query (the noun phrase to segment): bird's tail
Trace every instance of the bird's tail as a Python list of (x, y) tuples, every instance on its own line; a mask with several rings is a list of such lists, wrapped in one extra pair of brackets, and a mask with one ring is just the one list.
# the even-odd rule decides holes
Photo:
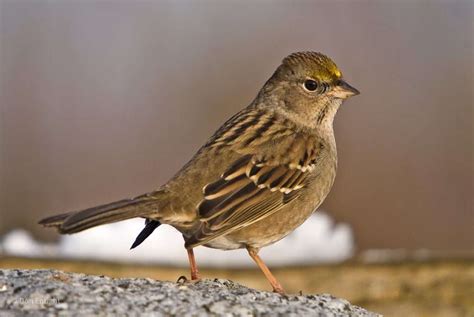
[(130, 199), (126, 199), (99, 206), (79, 211), (60, 214), (43, 219), (38, 223), (46, 227), (56, 227), (61, 234), (69, 234), (79, 232), (97, 226), (137, 217), (145, 217), (150, 215), (157, 211), (160, 198), (162, 192), (159, 191), (146, 194)]

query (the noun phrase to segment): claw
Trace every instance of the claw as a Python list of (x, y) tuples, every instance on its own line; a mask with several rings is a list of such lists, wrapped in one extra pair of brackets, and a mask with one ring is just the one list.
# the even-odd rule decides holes
[(186, 278), (187, 277), (183, 275), (179, 277), (176, 282), (178, 284), (183, 284), (187, 282), (189, 280)]

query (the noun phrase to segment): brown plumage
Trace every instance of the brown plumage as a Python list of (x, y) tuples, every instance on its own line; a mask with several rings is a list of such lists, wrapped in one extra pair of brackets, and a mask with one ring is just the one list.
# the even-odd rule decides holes
[(55, 227), (62, 233), (73, 233), (99, 225), (137, 217), (147, 218), (146, 226), (132, 246), (137, 246), (162, 223), (172, 225), (183, 234), (190, 261), (192, 279), (199, 278), (192, 249), (201, 245), (222, 249), (247, 248), (250, 255), (260, 267), (276, 291), (282, 293), (282, 288), (257, 254), (260, 248), (280, 240), (307, 219), (326, 197), (334, 181), (337, 163), (337, 156), (332, 123), (341, 101), (359, 92), (344, 81), (338, 68), (328, 57), (316, 52), (299, 52), (286, 57), (250, 105), (229, 119), (173, 178), (157, 190), (132, 199), (127, 199), (81, 211), (49, 217), (39, 222), (45, 226)]

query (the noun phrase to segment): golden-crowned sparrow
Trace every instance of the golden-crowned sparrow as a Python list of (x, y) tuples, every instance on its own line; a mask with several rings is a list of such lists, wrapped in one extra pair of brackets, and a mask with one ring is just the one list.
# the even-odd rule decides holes
[(146, 218), (145, 227), (138, 236), (132, 248), (140, 244), (162, 223), (171, 225), (182, 233), (190, 262), (192, 279), (199, 279), (192, 248), (202, 245), (225, 250), (246, 248), (252, 258), (262, 270), (276, 292), (283, 293), (283, 289), (257, 254), (260, 248), (280, 240), (304, 222), (323, 201), (329, 192), (335, 178), (337, 163), (336, 145), (333, 130), (333, 119), (343, 100), (360, 92), (343, 81), (341, 73), (333, 61), (324, 55), (316, 52), (297, 52), (286, 57), (249, 106), (237, 113), (219, 128), (209, 140), (172, 179), (155, 191), (130, 199), (126, 199), (85, 210), (58, 215), (41, 220), (40, 224), (49, 227), (56, 227), (60, 233), (70, 234), (100, 225), (136, 217)]

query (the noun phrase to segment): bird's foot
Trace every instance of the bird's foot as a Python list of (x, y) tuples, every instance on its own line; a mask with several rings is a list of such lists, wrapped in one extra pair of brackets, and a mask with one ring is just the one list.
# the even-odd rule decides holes
[(176, 282), (178, 284), (183, 284), (187, 282), (189, 280), (186, 278), (187, 277), (183, 275), (179, 277)]
[(185, 275), (179, 277), (176, 283), (179, 284), (184, 285), (182, 284), (189, 283), (194, 284), (200, 281), (201, 279), (199, 275), (197, 275), (191, 276), (191, 280), (186, 277), (187, 276), (183, 276)]

